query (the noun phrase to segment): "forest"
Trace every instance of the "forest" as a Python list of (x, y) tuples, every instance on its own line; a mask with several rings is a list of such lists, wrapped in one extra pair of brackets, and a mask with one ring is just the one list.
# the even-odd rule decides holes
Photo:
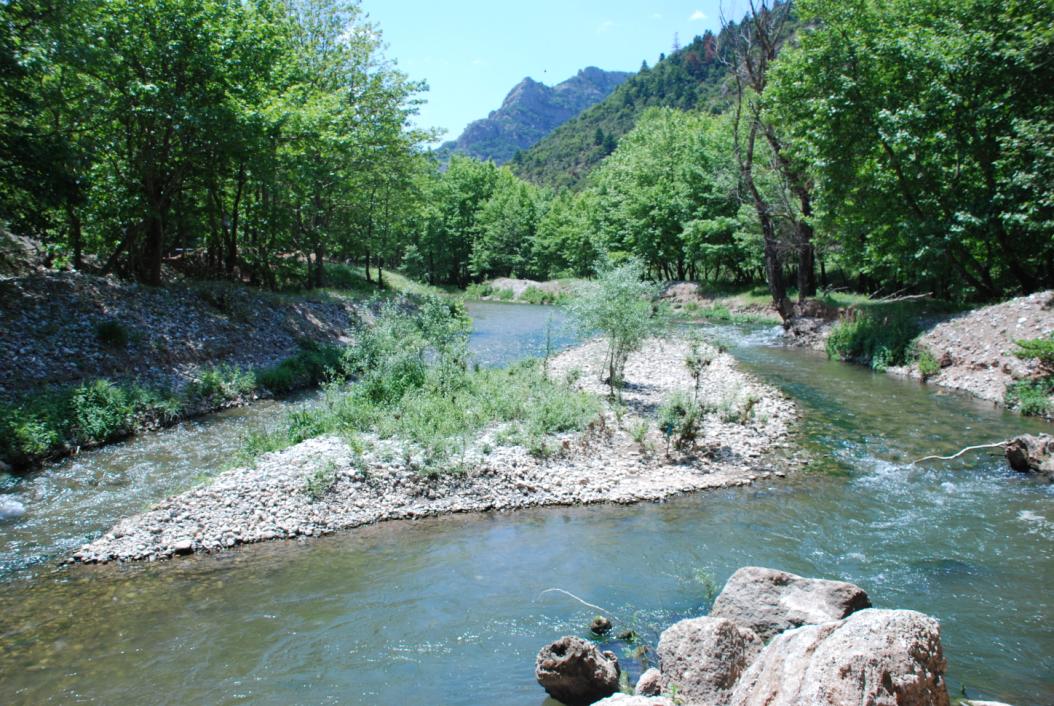
[(553, 155), (586, 154), (560, 176), (533, 168), (539, 153), (522, 153), (507, 168), (457, 157), (441, 172), (427, 147), (436, 136), (413, 125), (426, 89), (386, 59), (381, 35), (355, 3), (336, 0), (70, 0), (3, 3), (0, 42), (0, 219), (10, 231), (41, 239), (59, 266), (92, 267), (157, 285), (168, 266), (197, 277), (233, 279), (274, 289), (323, 287), (328, 260), (397, 269), (432, 283), (464, 286), (496, 276), (589, 277), (601, 261), (642, 260), (650, 277), (732, 284), (766, 283), (780, 309), (823, 288), (931, 294), (952, 301), (985, 301), (1054, 286), (1054, 61), (1054, 5), (1047, 0), (975, 0), (959, 3), (860, 0), (754, 4), (746, 16), (663, 57), (545, 143)]

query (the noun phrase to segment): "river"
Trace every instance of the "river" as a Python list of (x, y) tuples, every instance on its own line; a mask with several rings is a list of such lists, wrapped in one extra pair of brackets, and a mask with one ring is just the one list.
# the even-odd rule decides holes
[[(876, 606), (918, 609), (941, 619), (951, 692), (1024, 704), (1054, 704), (1054, 603), (1049, 590), (1054, 574), (1054, 487), (1008, 471), (999, 457), (982, 453), (942, 465), (909, 466), (912, 458), (1049, 427), (955, 395), (779, 346), (774, 330), (755, 327), (709, 327), (752, 372), (784, 390), (802, 406), (801, 441), (817, 459), (804, 474), (747, 488), (688, 496), (660, 504), (543, 509), (387, 523), (316, 540), (262, 544), (222, 554), (151, 565), (61, 568), (56, 561), (120, 517), (222, 470), (246, 430), (264, 428), (293, 405), (311, 403), (309, 398), (234, 410), (77, 457), (25, 479), (7, 479), (2, 489), (25, 502), (27, 515), (0, 526), (0, 702), (6, 703), (527, 704), (546, 703), (533, 677), (534, 654), (543, 643), (565, 633), (583, 633), (593, 612), (546, 588), (559, 587), (605, 607), (651, 638), (671, 621), (707, 610), (710, 579), (719, 587), (740, 565), (765, 565), (807, 575), (849, 580), (866, 588)], [(555, 314), (554, 347), (573, 342), (555, 310), (525, 305), (474, 304), (473, 350), (484, 365), (544, 352), (546, 321)]]

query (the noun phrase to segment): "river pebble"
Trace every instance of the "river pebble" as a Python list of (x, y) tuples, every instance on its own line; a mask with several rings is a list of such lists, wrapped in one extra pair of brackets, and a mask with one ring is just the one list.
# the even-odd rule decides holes
[[(536, 506), (655, 501), (680, 493), (751, 484), (766, 467), (760, 460), (786, 441), (798, 411), (785, 396), (741, 371), (729, 355), (712, 351), (713, 359), (701, 378), (699, 400), (707, 410), (698, 447), (692, 452), (665, 454), (665, 441), (652, 422), (643, 443), (636, 442), (631, 431), (642, 420), (653, 419), (656, 409), (675, 390), (690, 392), (695, 385), (684, 364), (688, 343), (678, 340), (651, 342), (628, 360), (622, 410), (611, 407), (584, 432), (556, 435), (549, 440), (557, 454), (540, 459), (520, 445), (501, 445), (502, 427), (489, 428), (466, 453), (465, 472), (431, 476), (421, 472), (418, 456), (395, 440), (364, 436), (365, 451), (358, 452), (338, 437), (320, 437), (259, 458), (255, 466), (222, 472), (209, 485), (166, 499), (147, 512), (120, 521), (110, 532), (76, 552), (71, 560), (88, 563), (143, 560), (200, 552), (214, 552), (277, 538), (314, 537), (386, 520), (422, 518), (452, 512), (509, 510)], [(598, 362), (603, 360), (603, 345), (596, 340), (560, 354), (550, 362), (550, 376), (573, 380), (577, 388), (605, 395)], [(309, 496), (306, 480), (322, 468), (332, 472), (333, 485), (319, 498)]]

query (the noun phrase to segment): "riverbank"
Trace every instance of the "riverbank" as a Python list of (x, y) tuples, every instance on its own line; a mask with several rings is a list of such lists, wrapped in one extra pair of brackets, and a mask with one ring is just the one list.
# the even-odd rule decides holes
[(6, 334), (0, 341), (0, 432), (0, 462), (25, 467), (182, 420), (314, 385), (371, 312), (362, 299), (328, 292), (305, 295), (274, 294), (230, 283), (182, 282), (155, 288), (81, 273), (43, 272), (0, 280), (0, 327)]
[[(885, 305), (881, 302), (844, 309), (835, 315), (803, 316), (788, 323), (785, 339), (789, 345), (824, 350), (849, 362), (861, 363), (894, 375), (909, 377), (925, 383), (966, 393), (999, 406), (1016, 407), (1008, 393), (1014, 386), (1034, 382), (1043, 377), (1044, 371), (1036, 360), (1018, 358), (1016, 341), (1051, 337), (1054, 333), (1054, 291), (1046, 291), (963, 312), (941, 311), (939, 307), (897, 308), (897, 304)], [(845, 325), (861, 327), (851, 335), (860, 340), (832, 340)], [(884, 354), (894, 357), (888, 362), (877, 358)], [(1046, 405), (1049, 411), (1054, 408), (1049, 398)]]
[[(583, 432), (552, 435), (541, 455), (511, 441), (500, 425), (487, 429), (467, 447), (458, 473), (420, 473), (414, 452), (392, 440), (366, 435), (350, 440), (334, 436), (314, 438), (282, 451), (261, 456), (254, 466), (234, 469), (218, 476), (211, 484), (165, 500), (147, 512), (122, 520), (107, 534), (77, 551), (71, 560), (88, 563), (162, 559), (181, 554), (219, 551), (242, 544), (325, 534), (392, 519), (414, 519), (447, 513), (510, 510), (535, 506), (652, 501), (687, 492), (747, 485), (786, 472), (765, 459), (786, 441), (798, 411), (781, 393), (742, 372), (728, 354), (715, 352), (701, 379), (701, 403), (712, 412), (705, 414), (697, 447), (666, 456), (664, 438), (654, 424), (654, 412), (674, 391), (689, 392), (695, 384), (684, 363), (690, 344), (679, 340), (650, 342), (627, 362), (623, 406), (604, 402), (603, 413)], [(571, 381), (574, 388), (600, 394), (607, 388), (599, 379), (600, 343), (590, 342), (550, 360), (549, 377)]]

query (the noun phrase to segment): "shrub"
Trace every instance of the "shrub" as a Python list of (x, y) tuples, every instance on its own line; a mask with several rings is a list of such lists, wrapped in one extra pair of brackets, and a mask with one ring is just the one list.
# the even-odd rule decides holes
[(317, 469), (313, 472), (305, 479), (304, 490), (313, 503), (322, 499), (335, 485), (338, 479), (338, 475), (336, 464), (332, 462), (328, 462), (323, 466)]
[(611, 396), (621, 393), (625, 364), (630, 354), (640, 349), (645, 340), (663, 328), (667, 320), (652, 303), (659, 292), (656, 286), (643, 282), (644, 268), (638, 260), (630, 260), (621, 266), (602, 269), (596, 280), (578, 287), (568, 309), (584, 335), (601, 334), (608, 343), (605, 365)]
[(1036, 359), (1047, 374), (1054, 373), (1054, 337), (1020, 340), (1015, 342), (1019, 349), (1013, 353), (1015, 356), (1022, 359)]
[(920, 349), (918, 353), (917, 365), (920, 373), (924, 380), (929, 378), (939, 373), (941, 368), (939, 361), (927, 349)]
[(1022, 415), (1050, 417), (1052, 412), (1051, 397), (1054, 392), (1054, 379), (1045, 378), (1037, 380), (1015, 382), (1008, 386), (1005, 399), (1006, 404), (1009, 408), (1017, 409)]
[(663, 403), (658, 412), (658, 426), (666, 439), (668, 455), (671, 441), (677, 449), (683, 451), (694, 447), (697, 440), (701, 422), (700, 407), (683, 392), (676, 392), (667, 400)]
[(216, 404), (235, 399), (252, 392), (256, 389), (256, 375), (251, 371), (228, 365), (221, 365), (204, 369), (196, 380), (187, 385), (185, 392), (186, 398), (190, 401), (200, 401), (209, 404)]
[(489, 283), (471, 283), (466, 289), (465, 296), (469, 299), (482, 299), (492, 295), (494, 291), (493, 286)]
[(361, 335), (362, 346), (348, 357), (360, 378), (358, 384), (347, 386), (335, 381), (327, 387), (322, 406), (290, 413), (284, 433), (251, 439), (247, 445), (249, 452), (262, 452), (320, 434), (339, 433), (347, 436), (370, 431), (384, 438), (397, 438), (409, 445), (408, 456), (423, 455), (425, 473), (463, 469), (465, 454), (485, 427), (506, 424), (504, 439), (522, 441), (533, 451), (547, 454), (553, 451), (547, 440), (551, 434), (582, 429), (600, 412), (600, 402), (593, 396), (545, 377), (538, 361), (529, 361), (503, 369), (472, 369), (465, 365), (460, 311), (444, 305), (410, 315), (393, 309), (381, 314), (374, 329)]
[(515, 296), (513, 290), (509, 289), (496, 289), (498, 290), (493, 290), (493, 294), (498, 300), (505, 301), (512, 301)]
[(829, 357), (868, 365), (876, 370), (883, 370), (888, 366), (901, 365), (907, 363), (912, 344), (920, 332), (920, 326), (908, 309), (893, 307), (881, 313), (860, 311), (852, 318), (842, 319), (832, 330), (827, 340), (826, 349)]
[(89, 443), (101, 443), (130, 433), (133, 427), (135, 409), (129, 401), (127, 392), (119, 387), (106, 380), (98, 380), (75, 389), (70, 400), (73, 417), (73, 423), (77, 441)]
[(125, 326), (118, 321), (111, 319), (107, 319), (96, 324), (95, 329), (96, 337), (99, 342), (105, 346), (116, 349), (126, 347), (129, 340), (129, 333)]

